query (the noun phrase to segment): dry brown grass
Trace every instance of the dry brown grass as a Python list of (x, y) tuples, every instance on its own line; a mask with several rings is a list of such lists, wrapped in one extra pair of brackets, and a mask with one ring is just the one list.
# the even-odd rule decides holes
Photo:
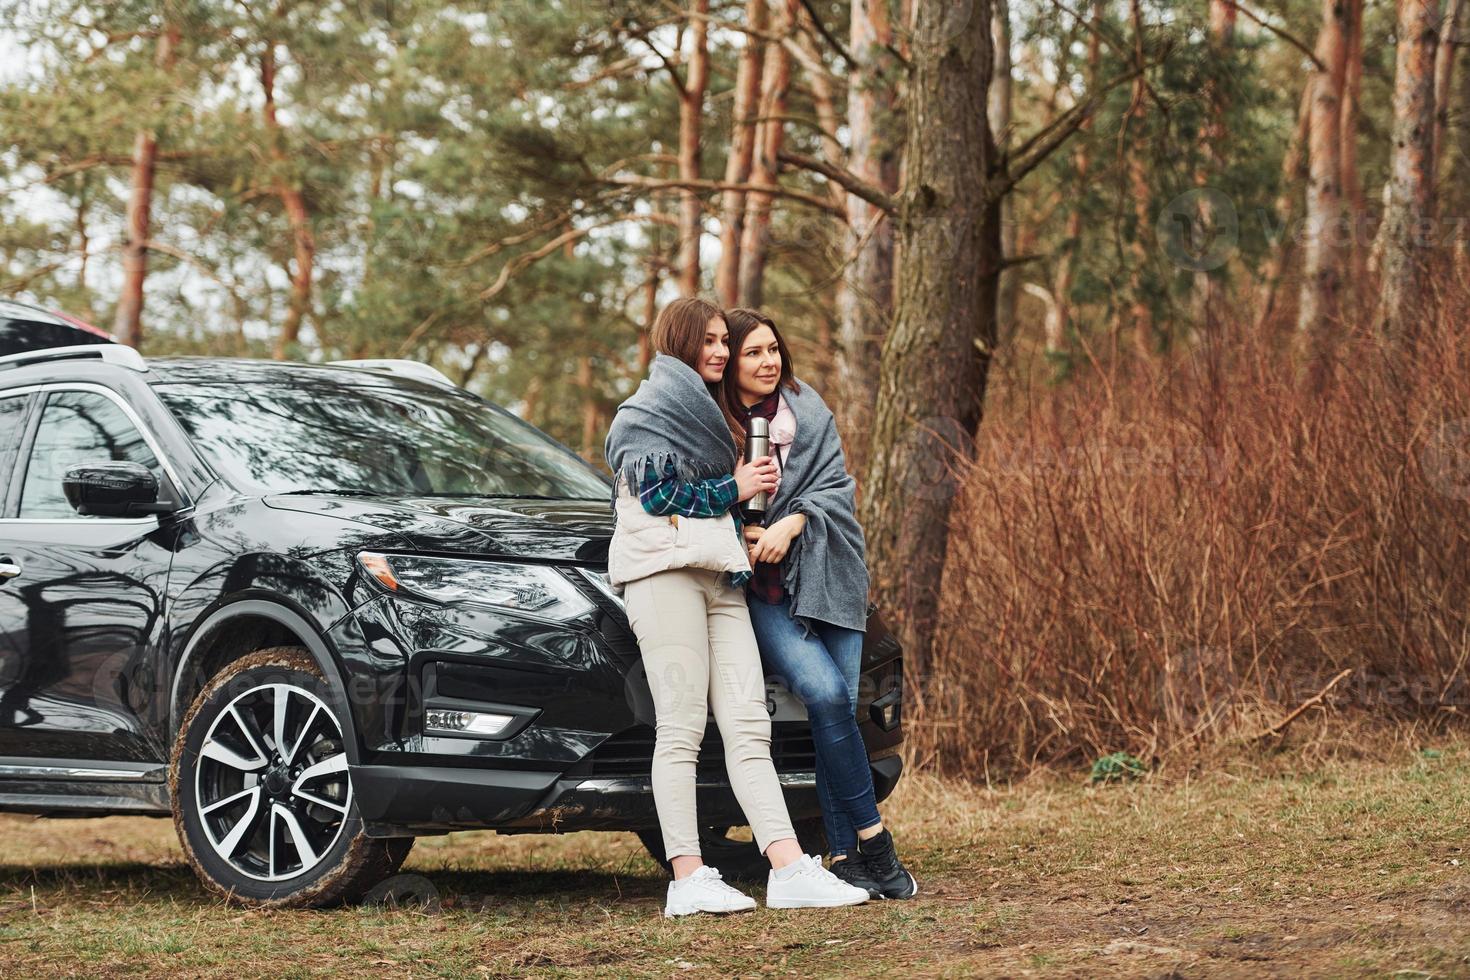
[(1326, 699), (1336, 716), (1451, 724), (1466, 711), (1470, 618), (1470, 342), (1461, 330), (1470, 299), (1462, 287), (1450, 295), (1442, 329), (1429, 332), (1416, 350), (1396, 350), (1361, 332), (1342, 342), (1336, 379), (1325, 391), (1310, 391), (1279, 338), (1230, 327), (1218, 339), (1146, 367), (1090, 364), (1061, 386), (1027, 385), (1000, 371), (974, 466), (964, 474), (944, 586), (944, 624), (931, 665), (909, 665), (922, 706), (910, 730), (920, 756), (959, 774), (1011, 773), (1039, 764), (1077, 766), (1115, 749), (1169, 761), (1216, 742), (1253, 735), (1309, 697), (1342, 669), (1354, 671)]
[(629, 834), (510, 838), (470, 832), (421, 841), (404, 872), (435, 900), (427, 906), (365, 907), (315, 911), (247, 911), (221, 904), (196, 882), (184, 863), (168, 822), (135, 817), (59, 822), (0, 816), (0, 977), (292, 977), (635, 976), (1304, 976), (1463, 975), (1470, 969), (1470, 876), (1464, 829), (1470, 821), (1470, 742), (1454, 742), (1427, 753), (1400, 745), (1371, 760), (1315, 762), (1294, 751), (1236, 756), (1209, 773), (1094, 788), (1077, 776), (1034, 775), (1017, 784), (992, 789), (924, 774), (905, 779), (885, 812), (924, 888), (919, 900), (823, 912), (758, 912), (717, 920), (667, 922), (658, 915), (665, 881)]

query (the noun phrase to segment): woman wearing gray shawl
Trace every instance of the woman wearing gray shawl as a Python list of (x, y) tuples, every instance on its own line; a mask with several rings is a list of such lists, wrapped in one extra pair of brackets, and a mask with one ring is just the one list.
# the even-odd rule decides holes
[(795, 379), (788, 349), (770, 317), (747, 309), (726, 312), (734, 363), (725, 370), (719, 397), (733, 437), (742, 451), (751, 418), (766, 418), (780, 480), (759, 526), (745, 528), (755, 572), (749, 584), (749, 610), (764, 662), (807, 707), (817, 756), (817, 787), (836, 876), (879, 898), (912, 898), (918, 891), (916, 881), (898, 859), (894, 843), (879, 817), (867, 754), (854, 716), (868, 608), (868, 584), (863, 533), (855, 513), (855, 484), (848, 472), (832, 413), (813, 388)]
[(741, 588), (751, 572), (734, 511), (738, 503), (774, 486), (774, 466), (769, 459), (739, 466), (735, 443), (710, 387), (720, 382), (728, 360), (728, 328), (718, 307), (698, 299), (680, 299), (661, 311), (650, 338), (658, 352), (646, 381), (616, 412), (605, 444), (608, 465), (615, 475), (615, 530), (608, 555), (611, 585), (623, 592), (628, 618), (639, 645), (657, 716), (651, 783), (671, 871), (665, 916), (746, 911), (756, 902), (723, 882), (717, 870), (702, 864), (696, 809), (696, 765), (708, 713), (713, 713), (721, 733), (730, 783), (759, 847), (772, 864), (767, 891), (768, 908), (829, 907), (867, 902), (870, 893), (838, 879), (798, 845), (770, 753), (770, 726), (761, 661)]

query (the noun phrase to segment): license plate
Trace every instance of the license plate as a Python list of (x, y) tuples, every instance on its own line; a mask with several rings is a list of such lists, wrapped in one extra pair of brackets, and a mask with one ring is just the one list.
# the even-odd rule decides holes
[(767, 688), (766, 708), (773, 722), (799, 722), (806, 721), (808, 717), (805, 707), (786, 687), (768, 683)]

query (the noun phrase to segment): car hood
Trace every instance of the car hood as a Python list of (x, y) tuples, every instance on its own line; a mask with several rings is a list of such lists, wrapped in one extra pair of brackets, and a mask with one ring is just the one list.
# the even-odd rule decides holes
[(305, 495), (270, 495), (263, 501), (273, 509), (332, 516), (396, 533), (421, 550), (605, 565), (613, 526), (613, 513), (607, 501), (500, 498), (450, 498), (413, 496), (373, 497), (335, 496), (326, 493)]

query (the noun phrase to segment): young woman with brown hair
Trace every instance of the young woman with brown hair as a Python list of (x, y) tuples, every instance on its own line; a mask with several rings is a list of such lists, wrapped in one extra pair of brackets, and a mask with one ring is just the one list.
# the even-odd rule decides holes
[(795, 378), (789, 350), (771, 318), (751, 309), (726, 311), (733, 362), (724, 372), (719, 398), (733, 437), (742, 450), (752, 417), (767, 418), (778, 479), (761, 526), (745, 527), (755, 571), (748, 587), (749, 611), (764, 662), (807, 707), (817, 754), (817, 782), (835, 875), (879, 898), (912, 898), (918, 883), (898, 859), (893, 839), (879, 817), (866, 750), (857, 726), (855, 709), (868, 606), (868, 580), (863, 533), (855, 513), (855, 485), (847, 470), (833, 415), (815, 390)]

